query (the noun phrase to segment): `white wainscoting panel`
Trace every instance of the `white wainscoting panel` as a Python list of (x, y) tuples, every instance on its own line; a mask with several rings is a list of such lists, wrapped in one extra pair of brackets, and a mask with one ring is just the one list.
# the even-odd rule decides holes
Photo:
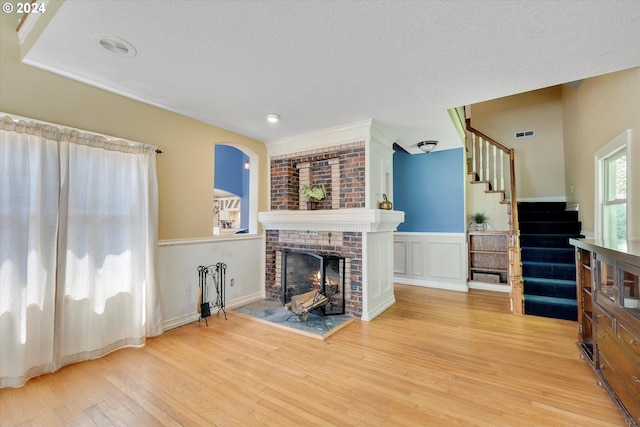
[(363, 254), (363, 307), (361, 319), (365, 321), (371, 320), (395, 303), (392, 257), (391, 251), (393, 247), (392, 243), (394, 233), (389, 231), (374, 233), (363, 233), (363, 248), (366, 248)]
[(411, 276), (418, 279), (424, 276), (424, 246), (423, 242), (411, 240), (407, 245), (410, 256), (410, 266)]
[[(243, 236), (197, 239), (171, 240), (160, 241), (158, 245), (157, 269), (161, 295), (163, 326), (165, 330), (171, 329), (198, 320), (197, 305), (199, 286), (198, 266), (207, 266), (221, 262), (227, 265), (226, 271), (225, 306), (229, 309), (265, 298), (264, 272), (265, 254), (265, 244), (263, 235), (248, 235)], [(208, 299), (213, 299), (214, 295), (208, 295)], [(235, 281), (231, 287), (231, 279)], [(217, 313), (217, 308), (212, 313)]]
[[(429, 263), (429, 267), (428, 271), (431, 276), (445, 278), (456, 279), (460, 277), (460, 272), (463, 268), (460, 256), (460, 244), (438, 241), (431, 241), (426, 243), (427, 249), (430, 255), (427, 259)], [(464, 251), (463, 256), (467, 253)]]
[(406, 246), (404, 241), (395, 241), (394, 239), (393, 246), (394, 268), (394, 276), (400, 274), (406, 274), (407, 270), (406, 269)]
[(394, 282), (397, 283), (461, 291), (468, 292), (467, 275), (466, 233), (428, 233), (406, 232), (394, 232)]

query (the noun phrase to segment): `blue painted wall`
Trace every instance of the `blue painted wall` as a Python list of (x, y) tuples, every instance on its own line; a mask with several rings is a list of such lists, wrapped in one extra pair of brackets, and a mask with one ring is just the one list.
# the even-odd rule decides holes
[(413, 232), (465, 232), (464, 193), (463, 148), (411, 155), (400, 149), (396, 149), (393, 159), (394, 209), (405, 211), (405, 222), (399, 225), (398, 231)]
[(247, 156), (239, 150), (233, 147), (225, 145), (215, 145), (214, 180), (215, 188), (231, 192), (241, 198), (241, 228), (248, 228), (249, 212), (249, 181), (250, 171), (244, 168), (244, 162), (250, 160)]

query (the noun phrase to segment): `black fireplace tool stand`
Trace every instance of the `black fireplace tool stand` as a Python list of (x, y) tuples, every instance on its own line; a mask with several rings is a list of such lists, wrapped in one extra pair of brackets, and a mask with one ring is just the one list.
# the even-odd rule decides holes
[[(219, 261), (217, 264), (213, 265), (197, 267), (199, 278), (199, 287), (202, 297), (200, 307), (200, 317), (198, 321), (204, 318), (206, 326), (208, 326), (208, 322), (207, 318), (211, 316), (211, 310), (217, 308), (217, 316), (222, 312), (226, 321), (227, 317), (225, 307), (225, 291), (226, 271), (227, 265)], [(208, 300), (208, 283), (213, 283), (215, 294), (213, 300)]]

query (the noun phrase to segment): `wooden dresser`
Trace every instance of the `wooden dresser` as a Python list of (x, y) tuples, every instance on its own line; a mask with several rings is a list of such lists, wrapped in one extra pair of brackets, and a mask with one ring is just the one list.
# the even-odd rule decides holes
[(594, 369), (600, 381), (618, 404), (632, 426), (640, 426), (640, 241), (604, 241), (589, 239), (570, 239), (570, 243), (575, 246), (576, 256), (578, 304), (578, 345), (582, 350), (584, 357)]

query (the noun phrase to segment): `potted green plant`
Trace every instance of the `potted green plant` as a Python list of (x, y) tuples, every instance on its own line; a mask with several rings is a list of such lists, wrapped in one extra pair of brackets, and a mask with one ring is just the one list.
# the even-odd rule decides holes
[(470, 221), (468, 228), (474, 230), (478, 231), (482, 231), (487, 230), (488, 226), (488, 222), (490, 218), (483, 212), (476, 212), (469, 217)]
[(299, 193), (300, 197), (307, 202), (307, 208), (310, 210), (316, 210), (318, 202), (325, 198), (327, 194), (326, 190), (324, 186), (320, 187), (312, 187), (308, 185), (304, 185), (300, 187)]

